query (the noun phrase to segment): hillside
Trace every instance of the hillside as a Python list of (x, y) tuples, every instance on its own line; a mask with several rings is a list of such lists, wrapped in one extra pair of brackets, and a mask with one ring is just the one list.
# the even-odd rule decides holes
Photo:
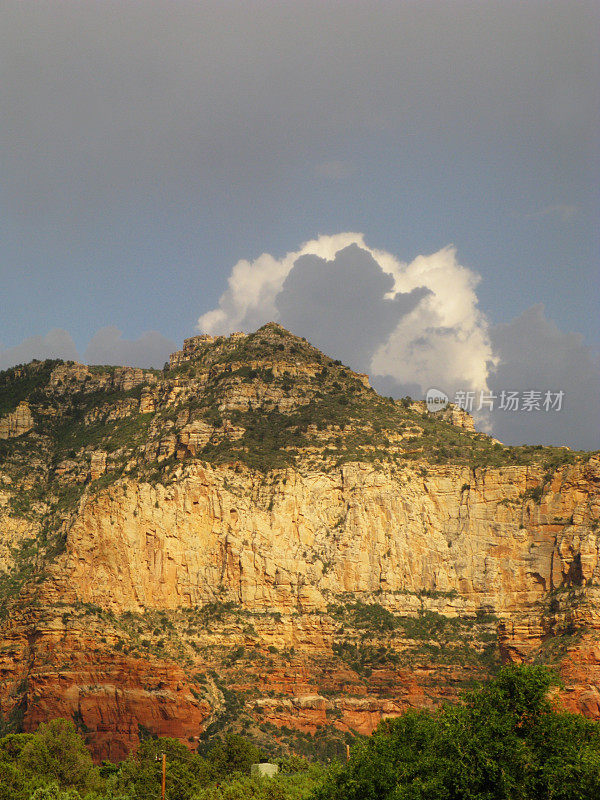
[(591, 717), (600, 717), (600, 456), (547, 447), (505, 447), (473, 429), (470, 417), (454, 407), (430, 416), (422, 404), (377, 396), (366, 379), (272, 322), (251, 335), (190, 338), (163, 371), (45, 361), (0, 372), (0, 723), (3, 731), (30, 729), (54, 715), (73, 717), (97, 757), (122, 758), (144, 735), (174, 735), (190, 745), (225, 728), (251, 733), (267, 747), (332, 755), (357, 733), (371, 733), (382, 717), (441, 702), (513, 659), (556, 665), (563, 677), (562, 703)]

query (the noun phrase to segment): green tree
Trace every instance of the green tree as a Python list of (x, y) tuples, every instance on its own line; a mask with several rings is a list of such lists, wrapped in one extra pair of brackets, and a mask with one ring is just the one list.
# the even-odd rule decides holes
[(121, 764), (117, 773), (109, 777), (107, 783), (112, 792), (129, 793), (133, 800), (145, 800), (156, 796), (161, 784), (162, 762), (162, 753), (166, 755), (166, 775), (167, 795), (170, 800), (190, 800), (200, 789), (208, 784), (215, 774), (215, 769), (201, 756), (191, 751), (176, 739), (166, 737), (145, 739), (142, 743), (136, 756), (131, 756)]
[(534, 800), (587, 800), (600, 795), (600, 725), (577, 716), (553, 711), (546, 695), (555, 678), (543, 667), (512, 666), (503, 669), (495, 680), (478, 690), (466, 695), (461, 705), (447, 706), (435, 713), (410, 712), (395, 720), (384, 722), (371, 739), (355, 748), (348, 766), (332, 770), (327, 783), (313, 795), (320, 800)]
[(291, 775), (281, 775), (271, 778), (239, 775), (228, 780), (221, 780), (198, 793), (193, 800), (305, 800), (309, 797), (311, 790), (321, 781), (324, 768), (320, 765), (313, 765), (308, 769), (301, 770)]
[(24, 794), (27, 782), (27, 776), (18, 761), (23, 748), (32, 737), (32, 734), (10, 734), (0, 739), (0, 800), (10, 800)]
[(37, 788), (30, 796), (29, 800), (81, 800), (80, 794), (74, 789), (62, 789), (57, 782), (53, 781), (53, 782)]
[(213, 743), (206, 753), (207, 760), (212, 764), (219, 775), (226, 775), (238, 772), (249, 773), (251, 764), (258, 763), (265, 758), (265, 753), (240, 735), (227, 733), (224, 738)]
[(100, 785), (99, 774), (83, 741), (77, 732), (72, 721), (58, 718), (40, 725), (34, 735), (29, 738), (20, 751), (19, 762), (22, 768), (27, 772), (56, 779), (59, 787), (72, 787), (80, 789), (92, 789)]

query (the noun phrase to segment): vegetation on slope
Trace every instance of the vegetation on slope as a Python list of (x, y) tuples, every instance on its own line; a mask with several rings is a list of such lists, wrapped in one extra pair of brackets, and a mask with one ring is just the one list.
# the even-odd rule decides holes
[(0, 739), (0, 800), (139, 800), (160, 797), (162, 754), (166, 755), (166, 783), (168, 800), (278, 800), (299, 800), (307, 797), (321, 780), (325, 772), (323, 767), (298, 758), (277, 758), (280, 775), (272, 779), (249, 777), (251, 764), (266, 760), (264, 752), (243, 737), (230, 735), (214, 740), (202, 748), (202, 753), (191, 751), (177, 740), (169, 738), (145, 738), (138, 752), (119, 764), (104, 761), (100, 766), (94, 765), (81, 737), (70, 720), (56, 719), (40, 726), (34, 734), (13, 734)]
[[(378, 469), (384, 464), (407, 465), (418, 463), (425, 472), (430, 465), (449, 464), (474, 467), (537, 464), (546, 472), (541, 485), (532, 488), (531, 499), (539, 503), (544, 485), (557, 467), (589, 456), (560, 448), (535, 446), (505, 447), (482, 434), (459, 428), (409, 402), (382, 397), (363, 383), (363, 378), (277, 325), (270, 324), (243, 338), (222, 338), (202, 346), (184, 364), (165, 372), (138, 370), (134, 381), (122, 382), (122, 368), (102, 367), (82, 368), (56, 361), (35, 362), (0, 373), (0, 417), (26, 401), (32, 410), (35, 429), (19, 437), (0, 441), (0, 475), (12, 515), (27, 518), (38, 531), (36, 564), (41, 564), (60, 553), (68, 520), (86, 491), (95, 492), (124, 477), (167, 483), (179, 467), (192, 459), (217, 464), (244, 464), (263, 473), (284, 468), (329, 470), (350, 462), (370, 462)], [(183, 444), (182, 430), (199, 423), (207, 430), (204, 444), (196, 449)], [(0, 578), (0, 600), (20, 585), (23, 572), (16, 557), (13, 573)], [(92, 475), (90, 463), (97, 454), (105, 454), (106, 462), (101, 475)], [(152, 394), (151, 406), (141, 404), (143, 392)], [(60, 380), (51, 380), (57, 369), (64, 372)]]
[(230, 735), (204, 743), (195, 753), (174, 739), (144, 739), (138, 753), (118, 765), (107, 762), (94, 766), (72, 722), (58, 719), (40, 726), (35, 734), (10, 735), (0, 739), (0, 799), (11, 800), (142, 800), (160, 795), (162, 753), (167, 757), (166, 783), (168, 800), (534, 800), (590, 800), (600, 794), (600, 724), (572, 715), (554, 711), (547, 695), (555, 678), (541, 667), (505, 667), (493, 681), (464, 696), (462, 703), (431, 712), (410, 712), (381, 724), (375, 735), (354, 745), (349, 763), (333, 762), (328, 768), (297, 758), (277, 758), (281, 773), (275, 778), (250, 777), (250, 765), (265, 759), (265, 753), (245, 738)]
[[(68, 458), (79, 460), (97, 448), (109, 454), (109, 472), (115, 479), (131, 469), (143, 476), (157, 469), (154, 455), (147, 464), (146, 445), (168, 433), (177, 436), (183, 426), (196, 419), (213, 427), (213, 435), (195, 457), (212, 463), (228, 463), (240, 461), (263, 471), (291, 466), (338, 466), (348, 461), (447, 464), (459, 464), (474, 467), (538, 463), (549, 471), (578, 457), (564, 448), (534, 446), (504, 447), (487, 436), (458, 427), (425, 412), (407, 400), (402, 402), (382, 397), (362, 383), (362, 377), (276, 325), (268, 325), (242, 339), (226, 339), (206, 346), (187, 362), (165, 373), (146, 373), (159, 381), (153, 389), (156, 400), (155, 413), (139, 413), (139, 400), (147, 379), (126, 391), (114, 387), (110, 380), (115, 368), (93, 368), (84, 380), (71, 386), (48, 388), (49, 375), (58, 362), (39, 362), (0, 373), (0, 392), (6, 411), (25, 398), (32, 406), (36, 419), (36, 435), (30, 436), (33, 454), (40, 448), (53, 467)], [(17, 460), (18, 440), (1, 442), (3, 461)], [(225, 434), (232, 427), (242, 431), (238, 439)], [(178, 459), (192, 457), (181, 447)], [(174, 462), (166, 460), (161, 469), (170, 468)]]
[[(165, 483), (176, 478), (185, 464), (198, 461), (238, 468), (239, 462), (279, 481), (278, 469), (333, 470), (349, 462), (370, 462), (376, 470), (385, 465), (408, 469), (425, 478), (438, 465), (458, 465), (470, 468), (537, 464), (541, 480), (513, 503), (538, 503), (556, 468), (588, 457), (565, 449), (537, 446), (505, 447), (484, 435), (459, 428), (411, 403), (378, 396), (357, 374), (276, 325), (268, 325), (245, 338), (223, 338), (202, 346), (186, 363), (165, 372), (149, 371), (135, 375), (135, 386), (123, 381), (121, 368), (95, 367), (86, 370), (59, 361), (37, 362), (0, 373), (0, 415), (12, 412), (21, 401), (28, 401), (34, 417), (35, 429), (21, 436), (0, 441), (0, 489), (6, 501), (0, 511), (11, 524), (16, 520), (14, 537), (5, 537), (4, 570), (0, 570), (0, 616), (7, 616), (16, 597), (25, 606), (30, 604), (50, 562), (64, 550), (68, 529), (82, 499), (124, 478)], [(364, 680), (374, 673), (421, 661), (486, 669), (498, 666), (497, 636), (484, 620), (448, 619), (430, 612), (404, 619), (378, 608), (353, 605), (339, 613), (340, 632), (333, 641), (337, 661)], [(124, 629), (118, 641), (124, 652), (156, 657), (167, 656), (182, 663), (193, 659), (194, 637), (184, 636), (184, 643), (149, 620), (118, 622)], [(225, 709), (219, 724), (230, 723), (244, 699), (224, 685)], [(185, 444), (184, 429), (204, 425), (206, 439), (195, 449)], [(309, 745), (292, 732), (285, 732), (295, 748), (308, 752)], [(249, 647), (235, 659), (245, 668), (256, 653)], [(324, 753), (343, 745), (343, 738), (320, 742)], [(106, 456), (105, 471), (92, 471), (92, 462), (97, 455)], [(214, 655), (229, 664), (233, 651)], [(409, 647), (397, 646), (403, 638), (413, 640)], [(57, 371), (65, 373), (65, 380), (54, 380)], [(224, 664), (214, 664), (210, 667), (217, 672)], [(141, 402), (151, 394), (151, 404)]]
[(316, 800), (517, 800), (589, 800), (600, 795), (600, 725), (577, 716), (553, 711), (547, 695), (553, 681), (552, 674), (539, 667), (507, 667), (485, 687), (466, 695), (463, 704), (445, 707), (434, 713), (410, 712), (397, 719), (384, 722), (371, 739), (356, 747), (347, 766), (333, 769), (325, 785), (315, 793)]

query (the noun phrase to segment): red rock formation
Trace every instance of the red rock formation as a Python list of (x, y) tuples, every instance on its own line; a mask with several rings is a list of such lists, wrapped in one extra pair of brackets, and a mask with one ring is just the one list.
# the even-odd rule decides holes
[[(81, 365), (58, 365), (48, 378), (48, 401), (37, 407), (27, 471), (18, 453), (0, 469), (0, 601), (6, 615), (0, 626), (0, 719), (6, 728), (31, 730), (53, 716), (73, 716), (85, 733), (96, 758), (120, 759), (138, 744), (140, 732), (174, 736), (193, 747), (207, 726), (240, 726), (286, 739), (289, 731), (372, 732), (383, 718), (450, 700), (506, 660), (556, 664), (566, 684), (557, 696), (566, 708), (600, 719), (600, 457), (579, 457), (549, 469), (540, 462), (476, 468), (466, 463), (437, 463), (423, 452), (417, 462), (404, 439), (418, 437), (423, 414), (377, 398), (353, 372), (312, 354), (309, 346), (268, 325), (265, 337), (282, 356), (241, 359), (249, 337), (190, 340), (163, 379), (139, 370), (92, 371)], [(386, 435), (389, 458), (368, 458), (375, 430), (361, 444), (363, 459), (337, 461), (327, 453), (365, 430), (371, 420), (355, 417), (354, 428), (344, 428), (340, 418), (304, 426), (297, 461), (273, 470), (242, 463), (255, 404), (280, 416), (302, 409), (324, 386), (348, 382), (348, 396), (392, 421)], [(93, 399), (74, 418), (75, 432), (56, 437), (56, 424), (87, 391)], [(473, 432), (460, 414), (438, 424), (454, 424), (468, 446), (499, 448)], [(240, 457), (208, 464), (208, 456), (227, 445)], [(212, 406), (196, 411), (205, 390)], [(238, 372), (267, 376), (242, 380)], [(36, 493), (36, 483), (47, 486), (46, 494)], [(194, 376), (177, 372), (194, 366)]]

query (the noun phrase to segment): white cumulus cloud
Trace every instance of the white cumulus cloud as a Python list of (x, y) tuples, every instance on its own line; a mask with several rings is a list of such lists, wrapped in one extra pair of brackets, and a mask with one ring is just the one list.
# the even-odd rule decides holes
[(265, 253), (253, 261), (243, 260), (235, 264), (218, 307), (201, 316), (198, 322), (199, 331), (214, 334), (225, 334), (233, 330), (250, 331), (270, 320), (278, 321), (298, 335), (303, 335), (334, 357), (340, 357), (356, 369), (367, 372), (388, 389), (424, 392), (429, 386), (438, 385), (450, 393), (460, 389), (486, 389), (489, 365), (495, 362), (489, 338), (487, 320), (478, 308), (476, 288), (480, 276), (458, 263), (455, 248), (448, 247), (430, 255), (420, 255), (410, 263), (402, 262), (389, 252), (369, 247), (360, 233), (346, 232), (331, 236), (320, 236), (280, 259)]
[(412, 311), (401, 319), (387, 342), (383, 343), (374, 354), (370, 368), (375, 375), (391, 375), (401, 383), (416, 383), (423, 389), (438, 385), (451, 394), (460, 389), (486, 389), (489, 365), (495, 362), (489, 336), (487, 319), (479, 309), (475, 289), (480, 279), (476, 273), (458, 263), (455, 247), (447, 247), (431, 255), (421, 255), (408, 264), (397, 261), (387, 253), (374, 250), (374, 255), (384, 269), (391, 272), (395, 279), (395, 292), (408, 292), (423, 286), (430, 291)]
[(198, 319), (198, 327), (200, 331), (214, 335), (225, 334), (235, 330), (252, 330), (268, 321), (273, 321), (279, 319), (279, 313), (275, 305), (275, 299), (282, 289), (285, 279), (299, 257), (305, 255), (315, 255), (332, 261), (338, 251), (354, 242), (365, 248), (363, 235), (358, 233), (343, 233), (331, 236), (320, 236), (303, 244), (299, 250), (288, 253), (280, 260), (265, 252), (253, 261), (241, 260), (236, 263), (228, 280), (228, 288), (220, 298), (219, 307), (204, 314)]

